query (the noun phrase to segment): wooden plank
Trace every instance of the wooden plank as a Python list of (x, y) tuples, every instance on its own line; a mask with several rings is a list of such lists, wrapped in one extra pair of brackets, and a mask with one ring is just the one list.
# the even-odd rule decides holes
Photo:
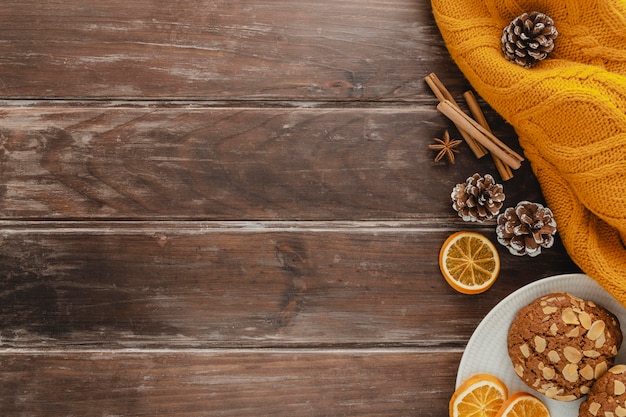
[[(451, 207), (450, 192), (454, 186), (476, 172), (497, 174), (490, 158), (476, 159), (466, 145), (462, 146), (455, 165), (433, 162), (434, 153), (427, 146), (446, 129), (457, 135), (451, 123), (432, 106), (394, 109), (307, 108), (131, 108), (63, 107), (5, 107), (0, 110), (0, 178), (0, 216), (6, 219), (73, 218), (245, 220), (395, 219), (438, 218), (448, 221), (461, 221)], [(521, 200), (542, 201), (541, 191), (526, 162), (504, 189), (512, 206)], [(498, 135), (517, 149), (512, 131), (493, 113), (491, 120)]]
[[(106, 222), (90, 225), (46, 222), (20, 227), (3, 226), (0, 233), (0, 277), (0, 340), (5, 347), (82, 346), (118, 347), (168, 347), (375, 346), (462, 346), (486, 313), (503, 297), (525, 283), (550, 275), (578, 271), (559, 244), (534, 259), (514, 257), (501, 248), (502, 268), (501, 277), (486, 295), (466, 296), (457, 293), (445, 283), (438, 269), (437, 258), (440, 245), (453, 229), (387, 224), (339, 226), (328, 224), (242, 224), (239, 228), (202, 222), (138, 224)], [(478, 229), (495, 240), (493, 228)]]
[(160, 0), (110, 1), (87, 3), (81, 0), (45, 1), (4, 0), (0, 4), (0, 24), (4, 31), (0, 45), (0, 91), (3, 98), (78, 98), (243, 100), (413, 100), (431, 96), (422, 79), (436, 67), (444, 79), (459, 85), (465, 81), (450, 59), (433, 20), (429, 0), (380, 0), (368, 3), (361, 0), (300, 2), (285, 0), (208, 1), (188, 0), (165, 3)]
[(0, 388), (2, 392), (0, 414), (7, 416), (25, 415), (50, 416), (183, 416), (330, 416), (440, 416), (444, 414), (453, 388), (460, 352), (391, 350), (387, 351), (341, 351), (325, 352), (299, 350), (295, 351), (254, 351), (232, 352), (207, 351), (180, 352), (158, 351), (132, 352), (86, 352), (82, 351), (40, 352), (0, 352)]
[[(493, 224), (466, 224), (450, 209), (450, 189), (473, 173), (495, 173), (491, 159), (475, 160), (465, 145), (454, 166), (433, 163), (427, 144), (453, 126), (433, 108), (436, 100), (422, 78), (434, 70), (458, 99), (469, 86), (448, 55), (431, 15), (430, 0), (320, 1), (257, 0), (227, 1), (194, 0), (160, 1), (7, 0), (0, 2), (0, 219), (0, 416), (85, 416), (445, 416), (462, 350), (478, 323), (497, 302), (522, 285), (550, 275), (578, 271), (559, 242), (536, 259), (512, 257), (499, 245), (503, 268), (498, 282), (485, 295), (467, 296), (454, 292), (441, 278), (436, 261), (440, 245), (449, 234), (464, 227), (482, 232), (495, 241)], [(539, 187), (527, 163), (505, 187), (508, 206), (523, 200), (543, 201)], [(491, 127), (508, 145), (518, 148), (513, 130), (485, 107)]]

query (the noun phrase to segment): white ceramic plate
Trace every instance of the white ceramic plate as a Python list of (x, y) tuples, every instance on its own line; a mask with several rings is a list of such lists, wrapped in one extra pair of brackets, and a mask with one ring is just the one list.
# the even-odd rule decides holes
[[(607, 292), (596, 282), (585, 274), (569, 274), (546, 278), (524, 286), (505, 298), (488, 313), (475, 330), (468, 343), (461, 360), (457, 374), (456, 387), (469, 377), (478, 373), (490, 373), (501, 379), (507, 386), (510, 394), (521, 391), (530, 392), (537, 396), (547, 405), (552, 417), (577, 417), (579, 406), (583, 399), (571, 402), (563, 402), (550, 399), (528, 388), (515, 373), (510, 359), (508, 355), (507, 342), (508, 329), (519, 310), (534, 300), (544, 295), (554, 292), (567, 292), (584, 299), (590, 300), (606, 308), (619, 318), (622, 332), (626, 336), (626, 310)], [(626, 348), (621, 348), (616, 359), (616, 363), (626, 363)]]

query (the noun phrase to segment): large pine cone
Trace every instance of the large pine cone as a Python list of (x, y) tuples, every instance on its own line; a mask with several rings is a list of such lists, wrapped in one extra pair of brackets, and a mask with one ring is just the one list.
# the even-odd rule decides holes
[(507, 26), (503, 30), (501, 39), (502, 45), (502, 50), (507, 60), (512, 61), (524, 67), (529, 68), (547, 57), (549, 53), (553, 51), (558, 32), (552, 19), (543, 13), (536, 12), (525, 13), (517, 17)]
[(465, 221), (473, 221), (482, 222), (497, 216), (505, 198), (502, 185), (496, 183), (494, 179), (491, 175), (487, 174), (483, 177), (476, 173), (465, 181), (465, 183), (457, 184), (452, 191), (451, 196), (453, 203), (453, 207)]
[(533, 257), (541, 254), (541, 248), (548, 248), (552, 246), (554, 242), (554, 238), (557, 228), (556, 222), (550, 209), (540, 204), (526, 201), (522, 201), (514, 208), (507, 208), (504, 213), (498, 216), (496, 229), (497, 239), (501, 244), (507, 247), (512, 254), (520, 256), (527, 255)]

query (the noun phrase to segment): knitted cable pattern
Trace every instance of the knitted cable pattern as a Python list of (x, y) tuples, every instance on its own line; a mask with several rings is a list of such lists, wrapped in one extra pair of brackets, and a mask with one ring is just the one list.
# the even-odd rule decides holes
[[(562, 241), (571, 257), (584, 272), (596, 280), (626, 307), (626, 150), (626, 0), (431, 0), (434, 16), (451, 56), (476, 91), (508, 122), (515, 128), (525, 155), (538, 179), (547, 202), (554, 213)], [(506, 60), (502, 54), (500, 40), (503, 28), (523, 12), (541, 11), (552, 18), (560, 34), (549, 57), (529, 70)]]

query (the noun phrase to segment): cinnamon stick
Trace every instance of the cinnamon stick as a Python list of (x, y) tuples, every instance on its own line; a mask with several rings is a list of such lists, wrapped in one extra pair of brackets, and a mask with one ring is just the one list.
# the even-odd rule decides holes
[[(478, 101), (472, 91), (466, 91), (463, 95), (474, 119), (489, 132), (493, 133), (479, 104)], [(507, 181), (513, 178), (513, 173), (510, 167), (494, 154), (491, 154), (493, 160), (497, 170), (503, 181)]]
[(437, 109), (449, 118), (453, 123), (457, 124), (488, 150), (500, 159), (507, 165), (513, 169), (519, 169), (524, 158), (515, 152), (502, 142), (490, 132), (448, 100), (445, 100), (437, 105)]
[[(432, 73), (425, 77), (425, 80), (437, 98), (441, 102), (447, 100), (460, 109), (450, 92), (434, 73)], [(467, 132), (457, 125), (455, 124), (461, 135), (477, 158), (481, 158), (487, 154), (487, 150)]]

